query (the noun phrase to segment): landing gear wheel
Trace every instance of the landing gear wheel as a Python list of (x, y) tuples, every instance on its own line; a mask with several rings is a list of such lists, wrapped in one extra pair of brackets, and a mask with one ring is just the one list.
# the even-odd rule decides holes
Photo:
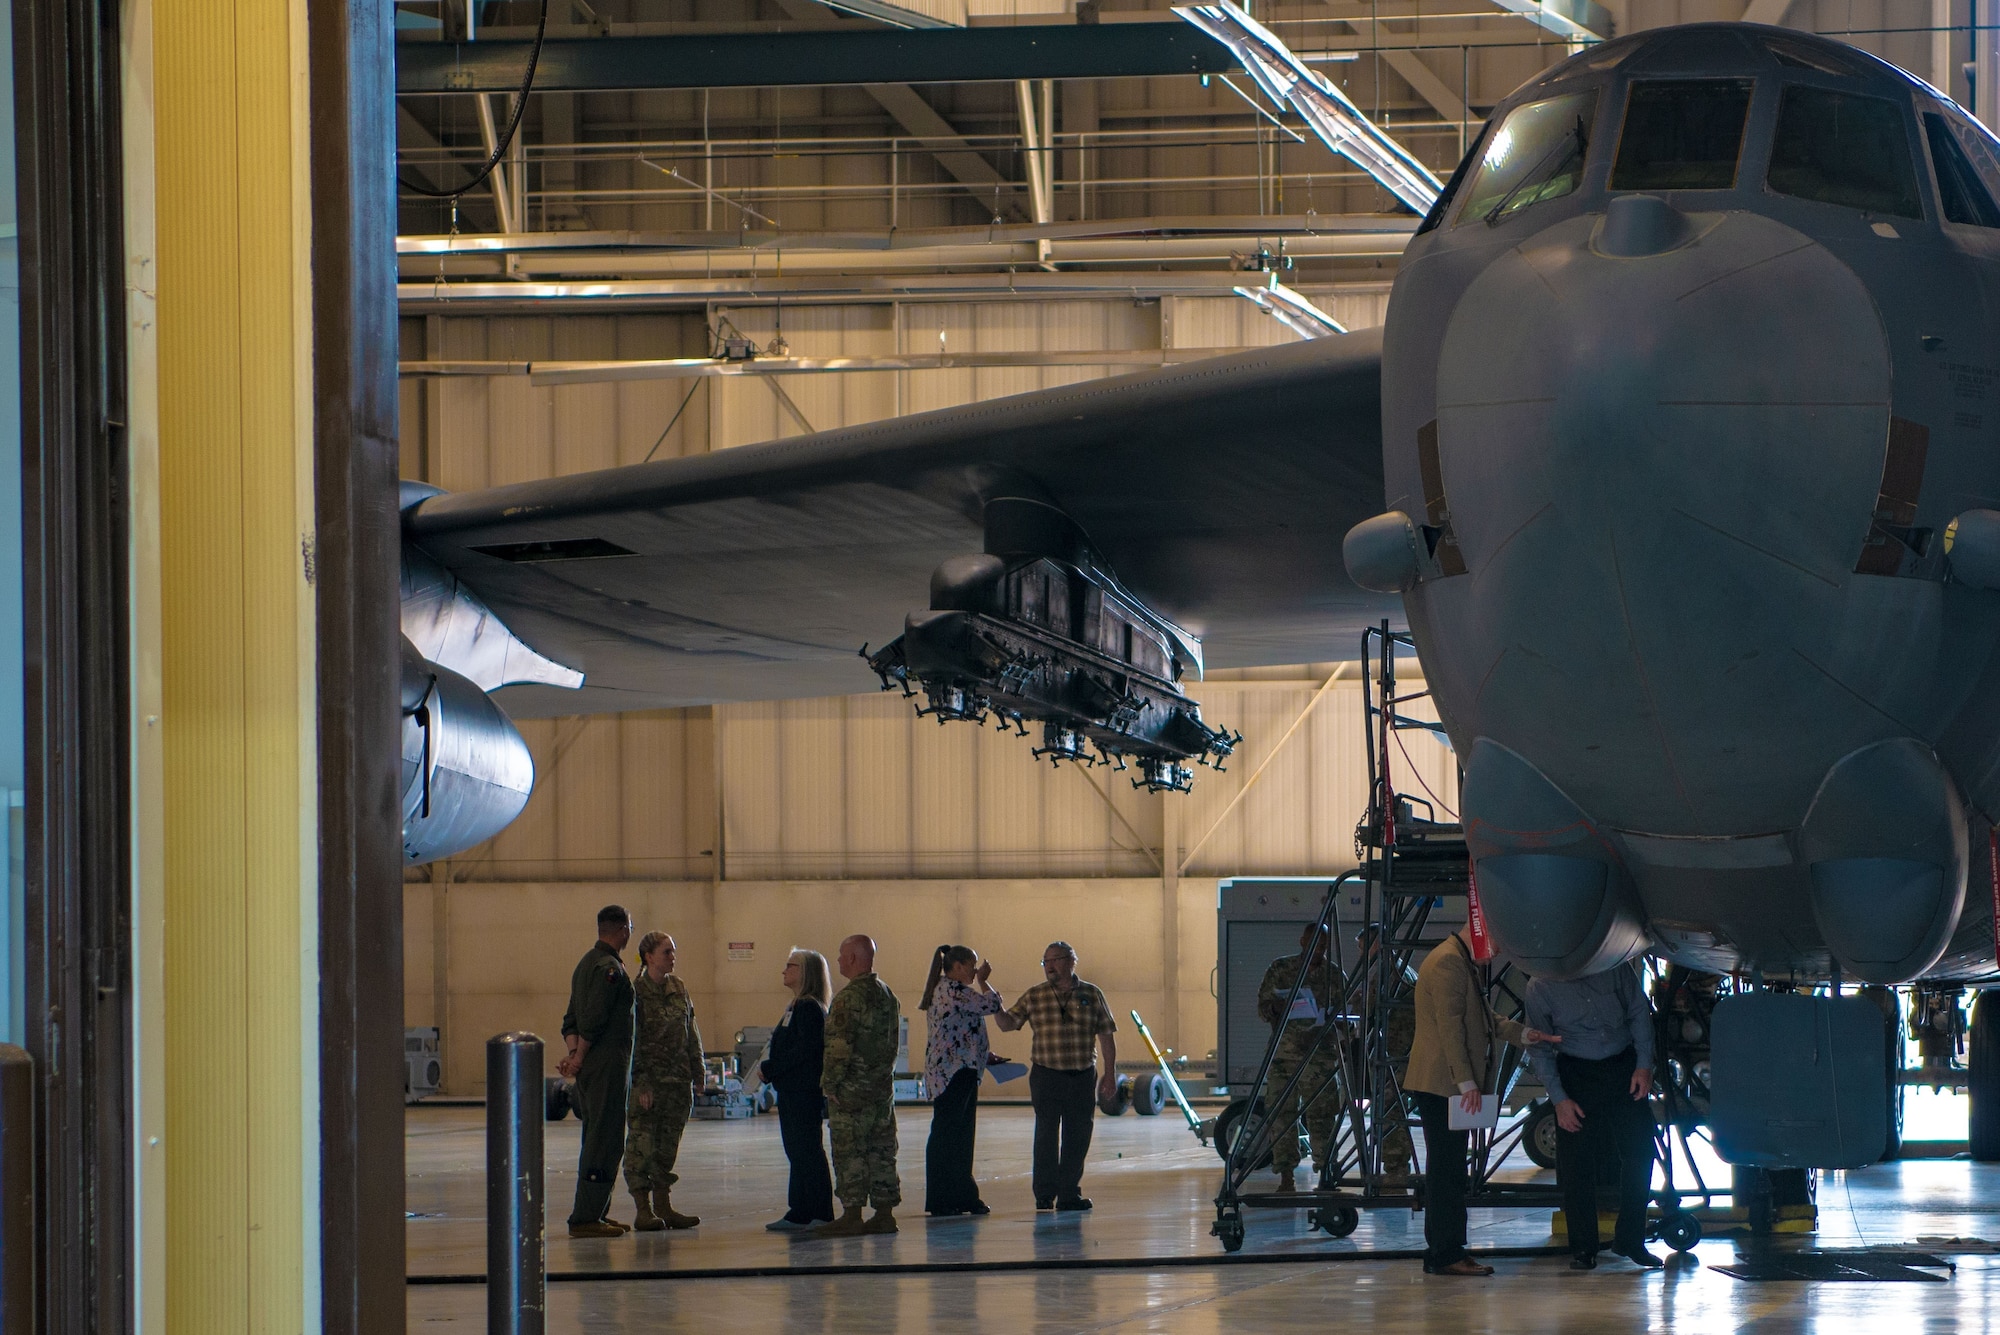
[(1157, 1074), (1139, 1076), (1131, 1082), (1131, 1105), (1134, 1112), (1142, 1116), (1155, 1116), (1162, 1112), (1168, 1100), (1165, 1079)]
[(1358, 1227), (1359, 1211), (1349, 1206), (1329, 1206), (1308, 1212), (1307, 1224), (1335, 1238), (1349, 1237)]
[(1886, 1094), (1888, 1129), (1881, 1161), (1890, 1162), (1900, 1158), (1903, 1131), (1904, 1089), (1902, 1078), (1904, 1035), (1896, 992), (1891, 988), (1870, 984), (1860, 989), (1860, 995), (1876, 1004), (1884, 1016), (1885, 1038), (1890, 1058), (1888, 1065)]
[(1109, 1097), (1098, 1097), (1099, 1111), (1108, 1116), (1116, 1116), (1122, 1114), (1133, 1101), (1133, 1083), (1131, 1077), (1124, 1075), (1118, 1075), (1116, 1080), (1113, 1092)]
[(1529, 1114), (1521, 1139), (1522, 1148), (1534, 1163), (1544, 1169), (1554, 1169), (1557, 1165), (1557, 1133), (1559, 1128), (1553, 1104), (1545, 1100), (1538, 1100)]
[(1745, 1212), (1747, 1223), (1753, 1236), (1768, 1236), (1773, 1232), (1777, 1214), (1773, 1184), (1769, 1172), (1757, 1168), (1737, 1167), (1732, 1170), (1732, 1198), (1734, 1203)]
[(1689, 1212), (1680, 1211), (1663, 1221), (1660, 1232), (1660, 1240), (1676, 1253), (1685, 1253), (1693, 1249), (1701, 1240), (1702, 1232), (1699, 1220)]
[(1234, 1253), (1240, 1250), (1244, 1239), (1244, 1226), (1240, 1215), (1232, 1213), (1219, 1216), (1211, 1230), (1212, 1234), (1219, 1238), (1226, 1253)]
[[(1217, 1117), (1213, 1143), (1220, 1158), (1227, 1162), (1239, 1132), (1254, 1137), (1259, 1133), (1263, 1122), (1263, 1114), (1250, 1112), (1248, 1099), (1233, 1102)], [(1261, 1171), (1271, 1165), (1273, 1157), (1267, 1148), (1256, 1164), (1250, 1165), (1251, 1171)]]
[(544, 1111), (546, 1121), (560, 1121), (567, 1117), (572, 1108), (572, 1097), (570, 1084), (560, 1076), (545, 1077), (544, 1093), (545, 1097)]
[(1979, 991), (1972, 1010), (1967, 1052), (1969, 1104), (1968, 1134), (1970, 1157), (1976, 1162), (2000, 1162), (2000, 988)]

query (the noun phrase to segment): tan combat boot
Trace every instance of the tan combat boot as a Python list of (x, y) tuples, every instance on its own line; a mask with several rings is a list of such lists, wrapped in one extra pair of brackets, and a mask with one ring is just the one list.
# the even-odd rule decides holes
[(865, 1234), (894, 1234), (899, 1232), (899, 1226), (893, 1214), (893, 1207), (885, 1206), (878, 1208), (873, 1216), (866, 1221), (860, 1231)]
[(1288, 1169), (1281, 1172), (1280, 1176), (1279, 1191), (1283, 1193), (1292, 1193), (1297, 1192), (1295, 1170)]
[(658, 1216), (666, 1228), (677, 1229), (693, 1228), (700, 1223), (699, 1217), (679, 1213), (671, 1206), (670, 1189), (662, 1188), (654, 1190), (654, 1198)]
[(862, 1206), (857, 1205), (845, 1208), (841, 1217), (833, 1222), (821, 1225), (810, 1231), (810, 1236), (822, 1238), (859, 1236), (865, 1231), (866, 1225)]
[(643, 1232), (659, 1231), (668, 1226), (655, 1212), (649, 1202), (649, 1190), (634, 1188), (631, 1193), (635, 1202), (636, 1210), (635, 1218), (632, 1226), (634, 1231)]

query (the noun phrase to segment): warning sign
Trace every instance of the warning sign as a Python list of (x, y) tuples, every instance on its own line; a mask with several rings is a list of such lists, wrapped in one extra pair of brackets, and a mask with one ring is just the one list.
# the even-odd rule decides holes
[(733, 941), (728, 943), (727, 958), (732, 961), (750, 961), (754, 959), (754, 942), (748, 941)]

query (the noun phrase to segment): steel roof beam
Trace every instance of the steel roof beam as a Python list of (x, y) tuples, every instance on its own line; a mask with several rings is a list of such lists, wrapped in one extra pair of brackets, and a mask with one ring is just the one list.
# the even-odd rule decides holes
[[(1189, 26), (1177, 23), (1117, 23), (952, 29), (781, 32), (711, 36), (636, 37), (546, 41), (537, 69), (534, 87), (543, 92), (1099, 78), (1218, 73), (1238, 68), (1229, 50)], [(397, 89), (399, 96), (518, 91), (531, 42), (483, 40), (470, 43), (407, 41), (397, 45)]]

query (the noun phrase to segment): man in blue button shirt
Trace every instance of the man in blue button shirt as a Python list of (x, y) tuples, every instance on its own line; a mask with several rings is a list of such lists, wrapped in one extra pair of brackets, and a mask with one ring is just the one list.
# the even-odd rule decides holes
[(1568, 981), (1535, 978), (1526, 990), (1526, 1024), (1561, 1037), (1561, 1049), (1530, 1048), (1530, 1060), (1557, 1112), (1557, 1166), (1574, 1269), (1594, 1269), (1599, 1245), (1595, 1171), (1601, 1155), (1619, 1160), (1619, 1210), (1612, 1250), (1644, 1268), (1657, 1268), (1664, 1263), (1645, 1247), (1645, 1226), (1654, 1160), (1654, 1124), (1649, 1102), (1654, 1054), (1653, 1015), (1634, 966), (1626, 963), (1601, 974)]

